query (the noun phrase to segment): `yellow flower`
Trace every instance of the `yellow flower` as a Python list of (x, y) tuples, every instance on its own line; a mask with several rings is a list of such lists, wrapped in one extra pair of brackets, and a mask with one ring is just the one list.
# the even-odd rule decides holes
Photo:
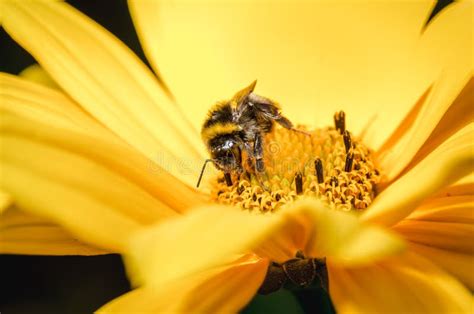
[[(103, 310), (236, 311), (248, 302), (262, 283), (269, 261), (284, 262), (301, 249), (309, 257), (327, 257), (331, 296), (338, 312), (425, 312), (470, 311), (471, 295), (460, 282), (472, 289), (474, 281), (470, 266), (473, 261), (472, 185), (456, 182), (473, 170), (472, 128), (473, 100), (472, 2), (459, 2), (450, 6), (424, 30), (423, 25), (433, 5), (431, 1), (399, 3), (297, 3), (226, 3), (211, 5), (130, 1), (131, 11), (149, 59), (174, 94), (176, 102), (169, 99), (167, 90), (121, 42), (66, 4), (46, 1), (2, 1), (0, 21), (7, 32), (36, 58), (61, 89), (52, 89), (6, 74), (0, 75), (2, 120), (1, 182), (3, 207), (1, 251), (34, 254), (100, 254), (103, 250), (123, 253), (137, 289), (105, 306)], [(196, 166), (206, 157), (197, 131), (206, 111), (215, 100), (225, 98), (256, 77), (260, 78), (258, 93), (278, 98), (290, 120), (309, 125), (327, 125), (335, 109), (345, 109), (349, 130), (358, 135), (368, 120), (373, 120), (363, 142), (376, 149), (375, 160), (384, 177), (385, 189), (358, 219), (351, 214), (330, 210), (318, 200), (304, 199), (286, 205), (271, 215), (250, 214), (234, 207), (205, 204), (209, 196), (191, 187), (197, 182)], [(77, 242), (70, 234), (93, 247)], [(174, 217), (191, 209), (190, 214)]]

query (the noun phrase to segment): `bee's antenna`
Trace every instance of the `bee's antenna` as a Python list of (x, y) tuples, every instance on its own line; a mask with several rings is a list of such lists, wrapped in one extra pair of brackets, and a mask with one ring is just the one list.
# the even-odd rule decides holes
[(200, 184), (204, 171), (206, 166), (208, 162), (212, 161), (212, 159), (206, 159), (203, 165), (200, 175), (198, 180), (196, 188), (197, 187), (198, 189)]

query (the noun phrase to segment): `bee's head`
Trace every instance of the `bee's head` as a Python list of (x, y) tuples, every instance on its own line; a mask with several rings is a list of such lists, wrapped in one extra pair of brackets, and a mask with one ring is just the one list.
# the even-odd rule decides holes
[(232, 138), (227, 138), (218, 145), (213, 147), (211, 151), (212, 159), (216, 167), (221, 170), (225, 172), (239, 171), (241, 168), (241, 150), (237, 140)]
[(234, 134), (226, 134), (214, 138), (208, 143), (209, 151), (210, 149), (211, 158), (206, 160), (203, 166), (196, 186), (199, 187), (206, 165), (208, 162), (212, 161), (219, 170), (224, 171), (226, 181), (229, 187), (232, 183), (230, 173), (235, 172), (241, 172), (242, 170), (241, 159), (242, 161), (241, 152), (241, 148), (240, 148), (242, 141), (238, 135)]

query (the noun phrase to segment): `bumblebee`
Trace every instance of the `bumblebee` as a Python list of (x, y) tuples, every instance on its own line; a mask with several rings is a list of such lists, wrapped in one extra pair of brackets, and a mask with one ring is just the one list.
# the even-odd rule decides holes
[(272, 130), (275, 122), (285, 128), (295, 130), (292, 123), (280, 113), (280, 107), (276, 102), (253, 93), (257, 81), (253, 81), (250, 85), (236, 93), (230, 100), (219, 102), (211, 108), (202, 126), (201, 135), (212, 158), (205, 160), (197, 185), (198, 188), (207, 163), (212, 161), (216, 168), (224, 172), (224, 177), (228, 186), (232, 186), (231, 173), (243, 173), (242, 152), (246, 152), (248, 165), (255, 170), (258, 178), (264, 172), (263, 149), (264, 135)]

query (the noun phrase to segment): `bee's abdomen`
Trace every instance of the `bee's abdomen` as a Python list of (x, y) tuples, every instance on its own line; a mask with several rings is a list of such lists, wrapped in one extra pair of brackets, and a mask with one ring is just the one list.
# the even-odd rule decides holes
[(202, 138), (205, 143), (209, 144), (210, 141), (218, 137), (230, 135), (231, 136), (236, 135), (241, 133), (241, 129), (237, 124), (231, 123), (216, 123), (218, 124), (214, 124), (209, 127), (205, 128), (203, 128), (201, 134)]
[(210, 141), (217, 138), (221, 136), (233, 134), (241, 130), (240, 126), (233, 122), (233, 111), (230, 103), (226, 102), (220, 102), (215, 105), (209, 112), (208, 116), (203, 125), (201, 133), (202, 138), (207, 145), (209, 146)]
[(226, 102), (221, 102), (223, 103), (217, 103), (209, 112), (208, 116), (203, 125), (203, 130), (217, 124), (220, 124), (229, 123), (233, 121), (233, 111), (231, 106), (230, 103)]

